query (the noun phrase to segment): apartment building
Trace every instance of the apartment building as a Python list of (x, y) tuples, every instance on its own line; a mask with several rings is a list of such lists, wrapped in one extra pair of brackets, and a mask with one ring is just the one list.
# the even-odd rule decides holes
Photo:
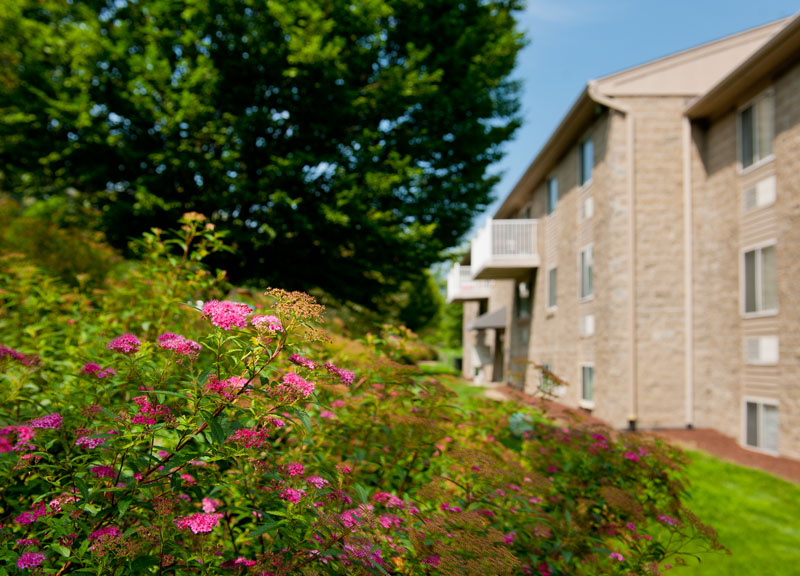
[(566, 404), (584, 408), (617, 427), (712, 427), (740, 440), (742, 445), (770, 453), (800, 457), (800, 370), (800, 308), (792, 305), (800, 295), (794, 288), (800, 276), (800, 17), (774, 22), (590, 82), (492, 218), (472, 242), (470, 255), (450, 276), (448, 298), (464, 302), (464, 376), (508, 383), (531, 392), (549, 384), (534, 366), (545, 366), (570, 385), (551, 389)]

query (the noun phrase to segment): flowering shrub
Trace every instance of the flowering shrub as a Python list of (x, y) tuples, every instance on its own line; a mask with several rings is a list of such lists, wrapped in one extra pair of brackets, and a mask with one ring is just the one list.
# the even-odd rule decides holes
[[(225, 299), (218, 291), (223, 276), (206, 273), (190, 246), (194, 240), (205, 255), (220, 241), (197, 214), (185, 217), (179, 243), (156, 231), (147, 240), (154, 256), (93, 297), (81, 296), (12, 260), (0, 267), (0, 514), (0, 573), (83, 574), (474, 574), (653, 574), (684, 561), (684, 554), (717, 545), (713, 534), (681, 504), (682, 487), (675, 455), (660, 446), (612, 435), (608, 430), (561, 427), (537, 413), (492, 404), (468, 412), (454, 406), (453, 393), (444, 384), (367, 347), (346, 359), (318, 328), (324, 310), (308, 295), (273, 289), (247, 303)], [(142, 298), (119, 301), (139, 290)]]

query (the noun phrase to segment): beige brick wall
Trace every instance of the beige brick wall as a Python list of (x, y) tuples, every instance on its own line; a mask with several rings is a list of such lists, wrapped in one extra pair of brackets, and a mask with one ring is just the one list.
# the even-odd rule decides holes
[[(800, 413), (800, 295), (797, 288), (800, 277), (800, 106), (800, 67), (795, 66), (774, 82), (776, 124), (773, 160), (742, 172), (738, 165), (737, 112), (733, 110), (704, 128), (694, 127), (694, 140), (697, 146), (693, 163), (694, 260), (693, 264), (695, 421), (697, 426), (715, 428), (743, 443), (744, 411), (745, 398), (779, 403), (780, 434), (779, 449), (781, 454), (800, 458), (800, 430), (797, 425)], [(775, 239), (778, 282), (778, 315), (752, 318), (743, 315), (741, 293), (742, 251)], [(780, 353), (778, 366), (752, 366), (745, 362), (743, 353), (744, 339), (750, 335), (779, 335)], [(774, 205), (743, 213), (742, 191), (762, 178), (776, 176), (777, 197)], [(752, 96), (769, 86), (753, 86)]]

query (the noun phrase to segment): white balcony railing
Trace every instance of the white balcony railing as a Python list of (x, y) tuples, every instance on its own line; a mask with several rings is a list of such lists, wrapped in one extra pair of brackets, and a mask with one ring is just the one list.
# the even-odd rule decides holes
[(538, 219), (510, 219), (508, 220), (489, 220), (485, 226), (477, 235), (471, 246), (471, 265), (474, 278), (480, 279), (512, 277), (522, 269), (538, 267), (540, 262), (538, 247)]
[(485, 280), (473, 280), (470, 266), (462, 266), (458, 264), (454, 264), (448, 274), (447, 283), (447, 302), (470, 300), (475, 300), (488, 298), (492, 282)]

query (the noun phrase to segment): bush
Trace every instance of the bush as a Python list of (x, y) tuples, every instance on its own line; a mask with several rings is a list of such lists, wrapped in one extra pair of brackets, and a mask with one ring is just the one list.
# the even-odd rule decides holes
[(115, 275), (105, 291), (76, 295), (63, 283), (17, 261), (5, 259), (0, 267), (0, 487), (0, 574), (29, 570), (47, 574), (214, 574), (224, 572), (266, 574), (650, 574), (683, 561), (687, 543), (695, 541), (694, 550), (718, 546), (714, 534), (683, 507), (679, 460), (671, 450), (599, 429), (563, 428), (539, 413), (498, 404), (467, 411), (455, 405), (453, 392), (441, 382), (397, 361), (405, 355), (407, 332), (389, 331), (392, 338), (371, 338), (364, 347), (329, 343), (319, 324), (323, 309), (310, 296), (273, 289), (260, 296), (241, 292), (250, 302), (223, 300), (224, 276), (207, 272), (199, 260), (225, 245), (200, 215), (188, 214), (177, 234), (154, 231), (141, 242), (150, 258)]

